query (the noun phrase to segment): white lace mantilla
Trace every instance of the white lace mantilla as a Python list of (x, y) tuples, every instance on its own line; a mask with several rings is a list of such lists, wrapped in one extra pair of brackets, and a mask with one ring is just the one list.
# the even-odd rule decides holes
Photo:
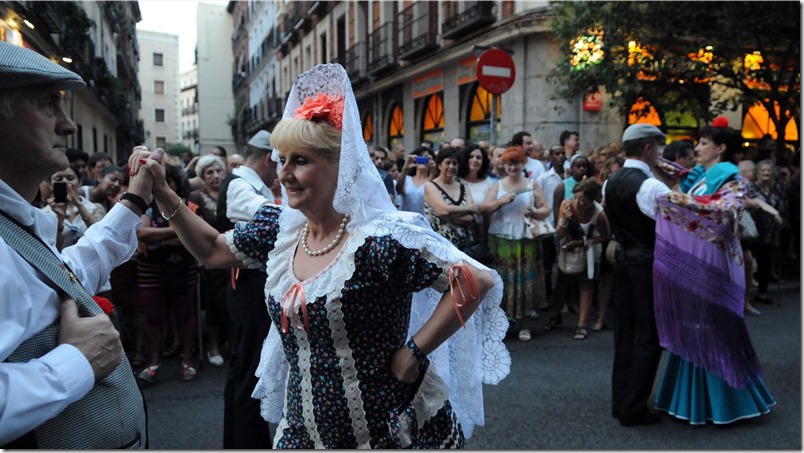
[[(510, 372), (510, 356), (502, 341), (508, 327), (508, 322), (500, 306), (502, 295), (502, 282), (496, 271), (490, 270), (495, 282), (473, 316), (466, 321), (466, 329), (462, 328), (430, 355), (433, 371), (447, 383), (450, 400), (463, 428), (465, 437), (471, 437), (475, 425), (484, 425), (482, 384), (496, 384)], [(407, 248), (420, 251), (425, 259), (436, 264), (444, 271), (433, 287), (414, 294), (408, 336), (415, 334), (434, 311), (442, 296), (442, 292), (449, 289), (448, 272), (451, 264), (466, 261), (478, 268), (487, 269), (456, 249), (445, 239), (433, 231), (424, 217), (419, 214), (393, 211), (385, 214), (356, 229), (352, 229), (346, 243), (332, 263), (324, 270), (302, 283), (308, 304), (314, 303), (317, 298), (325, 296), (327, 309), (331, 311), (334, 300), (339, 302), (344, 285), (353, 276), (355, 269), (354, 254), (367, 238), (391, 236)], [(252, 396), (261, 400), (261, 415), (270, 422), (277, 423), (282, 419), (288, 366), (276, 324), (272, 323), (269, 334), (264, 343), (260, 362), (256, 374), (259, 380)], [(280, 230), (274, 249), (268, 254), (266, 292), (281, 304), (289, 288), (298, 282), (292, 270), (292, 257), (300, 233), (298, 229), (291, 235)], [(359, 417), (362, 408), (354, 407), (349, 409), (353, 417), (353, 427), (360, 430), (362, 423)], [(301, 300), (296, 300), (288, 315), (289, 320), (299, 316)], [(339, 337), (347, 332), (333, 332), (333, 338)]]

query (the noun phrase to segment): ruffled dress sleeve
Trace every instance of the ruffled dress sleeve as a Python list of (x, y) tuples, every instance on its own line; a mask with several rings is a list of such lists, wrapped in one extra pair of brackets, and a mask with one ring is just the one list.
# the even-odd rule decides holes
[(430, 288), (440, 293), (449, 289), (449, 269), (452, 264), (440, 259), (425, 251), (416, 250), (403, 247), (399, 242), (390, 237), (370, 238), (368, 245), (368, 254), (369, 268), (374, 269), (380, 278), (387, 283), (388, 287), (404, 293), (413, 293)]
[(241, 267), (254, 269), (263, 267), (268, 259), (268, 253), (274, 248), (279, 230), (278, 218), (282, 210), (275, 205), (262, 205), (249, 222), (238, 222), (233, 229), (226, 233), (226, 241), (231, 251), (241, 263)]

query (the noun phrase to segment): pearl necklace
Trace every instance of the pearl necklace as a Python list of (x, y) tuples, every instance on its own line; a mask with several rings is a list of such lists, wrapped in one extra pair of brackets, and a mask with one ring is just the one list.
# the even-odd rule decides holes
[(327, 253), (337, 246), (342, 238), (345, 231), (345, 227), (349, 219), (349, 215), (345, 215), (341, 222), (336, 236), (333, 241), (321, 250), (313, 251), (309, 248), (307, 243), (309, 232), (309, 221), (305, 223), (302, 233), (302, 249), (310, 256), (319, 256)]

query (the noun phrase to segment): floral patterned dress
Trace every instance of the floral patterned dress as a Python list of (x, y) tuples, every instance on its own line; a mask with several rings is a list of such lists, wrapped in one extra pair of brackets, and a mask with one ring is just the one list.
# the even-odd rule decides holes
[[(424, 214), (434, 230), (451, 242), (459, 249), (463, 250), (477, 242), (475, 225), (463, 225), (442, 220), (425, 201), (424, 206)], [(460, 206), (466, 206), (469, 198), (465, 195), (467, 190), (464, 184), (459, 182), (460, 186), (460, 194), (457, 200), (452, 199), (448, 193), (439, 185), (433, 181), (431, 181), (440, 192), (444, 201), (447, 205)]]
[(356, 231), (350, 234), (340, 252), (325, 269), (303, 282), (297, 280), (293, 271), (293, 260), (299, 235), (293, 235), (292, 240), (278, 241), (278, 208), (263, 205), (250, 223), (240, 223), (226, 236), (230, 248), (246, 266), (269, 261), (266, 288), (268, 310), (275, 326), (281, 325), (283, 307), (289, 295), (299, 288), (309, 294), (327, 294), (306, 303), (306, 315), (287, 320), (288, 330), (280, 334), (283, 349), (289, 366), (283, 412), (274, 441), (275, 448), (463, 448), (464, 436), (448, 398), (448, 386), (429, 367), (418, 387), (397, 381), (390, 370), (391, 357), (406, 343), (411, 309), (411, 294), (428, 286), (444, 292), (448, 287), (449, 264), (425, 252), (404, 248), (392, 237), (371, 237)]

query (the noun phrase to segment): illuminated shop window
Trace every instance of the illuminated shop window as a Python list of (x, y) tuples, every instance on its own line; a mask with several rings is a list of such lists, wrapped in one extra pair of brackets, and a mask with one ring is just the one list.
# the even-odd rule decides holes
[(391, 111), (388, 134), (390, 147), (403, 140), (404, 132), (404, 119), (402, 110), (399, 105), (395, 105)]
[[(490, 140), (491, 136), (490, 130), (492, 95), (478, 84), (475, 84), (475, 88), (469, 113), (469, 140), (476, 143), (481, 140)], [(497, 136), (499, 139), (501, 132), (502, 100), (499, 95), (497, 98), (497, 111), (496, 118)]]
[(631, 107), (628, 117), (628, 124), (637, 124), (644, 123), (653, 125), (658, 127), (662, 125), (662, 123), (658, 113), (651, 103), (643, 98), (640, 97)]
[(443, 103), (439, 92), (428, 97), (425, 104), (425, 110), (423, 118), (423, 139), (428, 139), (436, 143), (444, 142), (444, 120)]
[[(749, 108), (743, 120), (742, 133), (743, 137), (747, 140), (759, 140), (767, 134), (772, 136), (774, 140), (777, 139), (778, 134), (775, 126), (771, 119), (767, 110), (762, 104), (758, 102)], [(785, 141), (798, 141), (798, 131), (795, 119), (790, 119), (785, 128)], [(780, 114), (780, 109), (777, 102), (775, 105), (776, 114)]]
[(373, 119), (370, 113), (365, 116), (363, 126), (363, 137), (365, 141), (373, 141)]

